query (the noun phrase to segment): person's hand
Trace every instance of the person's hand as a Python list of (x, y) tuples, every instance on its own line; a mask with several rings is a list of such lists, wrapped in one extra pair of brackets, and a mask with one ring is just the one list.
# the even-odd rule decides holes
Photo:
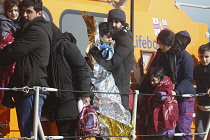
[(91, 50), (96, 47), (93, 43), (91, 43), (89, 49), (90, 50)]
[(82, 99), (83, 105), (89, 105), (90, 103), (90, 97), (79, 97), (79, 99)]
[(159, 92), (157, 92), (157, 94), (156, 92), (154, 96), (158, 98), (161, 98), (162, 96), (163, 95)]
[[(172, 96), (171, 99), (172, 100), (167, 103), (170, 103), (174, 100), (175, 96)], [(172, 91), (172, 95), (176, 95), (176, 92), (174, 91)]]
[(94, 64), (96, 63), (96, 59), (95, 61), (94, 57), (91, 58), (91, 63)]
[(115, 43), (114, 39), (113, 41), (112, 39), (109, 43), (109, 45), (112, 45), (112, 47)]
[(15, 107), (15, 103), (12, 98), (13, 97), (4, 97), (1, 103), (2, 105), (8, 108), (14, 108)]
[(172, 95), (176, 95), (176, 92), (174, 91), (172, 91)]
[(210, 98), (210, 90), (209, 88), (207, 92), (209, 96)]

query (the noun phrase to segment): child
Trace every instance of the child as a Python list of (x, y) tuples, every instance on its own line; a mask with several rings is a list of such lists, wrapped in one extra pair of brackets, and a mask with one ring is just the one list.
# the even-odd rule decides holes
[(108, 23), (106, 22), (101, 22), (97, 27), (97, 32), (95, 38), (95, 42), (97, 42), (93, 45), (92, 43), (89, 47), (88, 45), (87, 51), (87, 55), (86, 59), (91, 69), (93, 69), (93, 64), (95, 64), (96, 63), (94, 58), (89, 54), (89, 51), (95, 46), (100, 50), (102, 57), (103, 57), (107, 60), (110, 60), (112, 57), (114, 53), (114, 47), (115, 41), (112, 40), (112, 29)]
[[(4, 13), (0, 18), (0, 50), (1, 50), (6, 46), (13, 42), (16, 35), (18, 29), (20, 28), (18, 18), (19, 20), (19, 5), (20, 1), (18, 0), (5, 0), (3, 8), (4, 8)], [(5, 87), (8, 85), (11, 74), (14, 72), (15, 63), (12, 64), (12, 65), (5, 67), (0, 67), (0, 77), (1, 83), (0, 87)], [(0, 90), (0, 104), (4, 96), (4, 91), (2, 90)], [(11, 108), (14, 106), (10, 106)], [(5, 102), (9, 102), (9, 99), (8, 101)]]
[[(179, 113), (177, 100), (170, 96), (161, 96), (164, 95), (172, 95), (172, 90), (174, 89), (174, 85), (168, 76), (165, 76), (164, 70), (160, 67), (155, 67), (157, 68), (152, 68), (149, 72), (150, 83), (151, 87), (150, 89), (152, 94), (154, 94), (157, 96), (150, 96), (148, 100), (147, 123), (148, 123), (147, 128), (147, 133), (150, 134), (174, 134), (175, 132), (175, 128), (178, 122), (178, 115)], [(151, 139), (164, 140), (170, 140), (172, 139), (172, 135), (168, 135), (169, 136), (156, 137), (152, 138), (148, 137)]]
[[(197, 89), (197, 93), (210, 93), (210, 43), (206, 43), (208, 44), (201, 45), (198, 50), (198, 56), (200, 60), (200, 62), (194, 69), (194, 80), (196, 81)], [(197, 99), (197, 108), (195, 122), (196, 129), (196, 133), (199, 133), (204, 132), (207, 126), (208, 121), (210, 113), (210, 99), (209, 95), (204, 95), (206, 96), (198, 96)], [(196, 140), (203, 140), (202, 135), (198, 135), (197, 137), (196, 135)]]
[(114, 53), (114, 43), (115, 43), (112, 39), (112, 30), (109, 24), (110, 23), (105, 22), (101, 22), (99, 25), (99, 35), (101, 43), (100, 47), (99, 45), (99, 50), (101, 50), (102, 56), (106, 58), (106, 60), (110, 60), (112, 57)]

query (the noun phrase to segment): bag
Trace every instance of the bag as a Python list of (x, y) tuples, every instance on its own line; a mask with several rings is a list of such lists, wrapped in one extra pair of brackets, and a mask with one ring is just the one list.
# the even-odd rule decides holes
[(77, 132), (78, 130), (78, 135), (81, 136), (96, 136), (100, 134), (100, 125), (99, 121), (98, 116), (95, 110), (92, 106), (89, 105), (84, 107), (83, 108), (79, 115), (78, 125)]

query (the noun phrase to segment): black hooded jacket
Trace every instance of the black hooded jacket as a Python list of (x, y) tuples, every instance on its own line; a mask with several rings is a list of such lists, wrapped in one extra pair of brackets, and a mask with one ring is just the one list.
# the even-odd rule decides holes
[[(71, 33), (66, 32), (60, 35), (53, 40), (51, 50), (51, 55), (49, 64), (48, 69), (49, 79), (49, 83), (50, 87), (58, 88), (60, 90), (67, 90), (58, 92), (58, 94), (55, 94), (56, 98), (55, 105), (55, 119), (58, 120), (70, 120), (75, 119), (78, 117), (79, 111), (78, 113), (77, 103), (78, 97), (89, 97), (90, 95), (89, 90), (90, 92), (90, 73), (86, 62), (80, 51), (76, 45), (76, 40)], [(82, 91), (88, 91), (86, 92), (73, 92), (73, 90)], [(53, 106), (53, 104), (50, 105)]]

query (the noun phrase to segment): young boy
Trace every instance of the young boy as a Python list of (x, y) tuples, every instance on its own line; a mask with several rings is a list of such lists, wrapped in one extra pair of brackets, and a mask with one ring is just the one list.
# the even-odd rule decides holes
[(102, 56), (106, 58), (106, 60), (110, 60), (112, 58), (114, 51), (114, 43), (115, 43), (112, 39), (112, 30), (109, 24), (110, 23), (105, 22), (101, 22), (99, 25), (99, 36), (101, 44), (99, 47), (99, 50), (101, 50)]
[(104, 22), (100, 22), (98, 26), (98, 35), (96, 40), (98, 41), (96, 42), (101, 42), (94, 45), (92, 45), (89, 49), (88, 47), (87, 53), (87, 57), (86, 57), (88, 64), (92, 70), (93, 68), (93, 64), (97, 63), (96, 62), (94, 58), (90, 56), (89, 50), (91, 50), (93, 46), (95, 46), (100, 50), (100, 54), (103, 55), (101, 56), (107, 60), (110, 60), (112, 57), (114, 53), (114, 46), (115, 42), (116, 41), (112, 40), (112, 37), (113, 31), (110, 25), (108, 24), (110, 23)]
[[(197, 93), (210, 93), (210, 43), (206, 43), (208, 44), (201, 45), (198, 50), (198, 56), (200, 60), (200, 62), (194, 69), (194, 80), (196, 81), (197, 89)], [(197, 108), (195, 122), (196, 129), (196, 133), (200, 133), (205, 131), (208, 121), (210, 113), (210, 99), (209, 95), (204, 95), (206, 96), (198, 96), (197, 99)], [(203, 139), (201, 135), (197, 135), (199, 136), (196, 136), (196, 140), (201, 140)]]

